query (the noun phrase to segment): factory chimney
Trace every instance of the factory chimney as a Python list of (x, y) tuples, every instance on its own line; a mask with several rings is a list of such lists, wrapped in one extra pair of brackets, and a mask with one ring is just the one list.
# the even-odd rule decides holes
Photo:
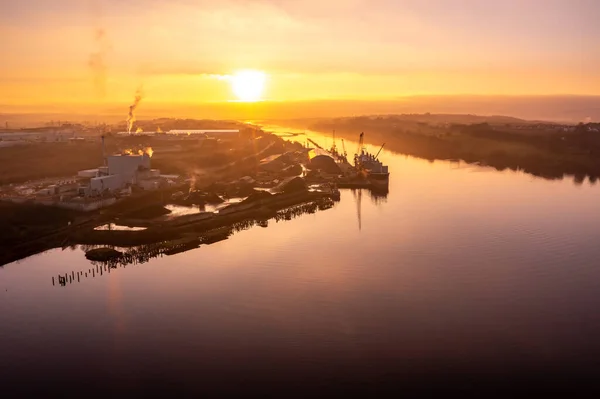
[(105, 136), (103, 135), (101, 136), (102, 144), (102, 151), (103, 165), (106, 166), (107, 166), (106, 160), (105, 149)]

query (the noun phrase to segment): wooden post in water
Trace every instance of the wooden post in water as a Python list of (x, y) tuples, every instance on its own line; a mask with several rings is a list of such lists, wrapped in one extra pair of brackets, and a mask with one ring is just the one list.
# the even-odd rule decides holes
[(55, 284), (55, 280), (53, 276), (52, 278), (52, 284), (54, 287)]

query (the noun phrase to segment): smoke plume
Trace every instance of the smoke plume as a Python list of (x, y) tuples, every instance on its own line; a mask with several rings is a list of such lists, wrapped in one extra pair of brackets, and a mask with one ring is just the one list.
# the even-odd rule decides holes
[(190, 187), (188, 193), (192, 193), (195, 189), (196, 181), (196, 175), (194, 172), (191, 176), (190, 181)]
[(147, 155), (151, 158), (153, 154), (154, 151), (153, 151), (152, 147), (146, 147), (146, 148), (138, 150), (138, 155), (142, 155), (146, 154)]
[(129, 108), (129, 112), (126, 122), (127, 120), (128, 128), (128, 133), (131, 133), (132, 127), (133, 129), (133, 124), (136, 120), (135, 115), (135, 111), (137, 107), (142, 99), (143, 95), (142, 94), (142, 89), (141, 87), (136, 91), (135, 98), (133, 103)]
[(104, 97), (106, 93), (106, 80), (107, 70), (105, 58), (110, 47), (107, 40), (105, 31), (101, 28), (97, 28), (94, 33), (94, 44), (96, 48), (96, 51), (92, 52), (89, 57), (88, 64), (93, 74), (94, 86), (99, 97)]

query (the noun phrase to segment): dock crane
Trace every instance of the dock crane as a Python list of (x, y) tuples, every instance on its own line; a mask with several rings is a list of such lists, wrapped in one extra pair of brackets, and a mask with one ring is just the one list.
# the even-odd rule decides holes
[(344, 159), (345, 158), (347, 157), (347, 152), (345, 148), (345, 144), (344, 139), (341, 139), (342, 145)]
[(359, 142), (357, 150), (354, 156), (354, 163), (356, 167), (359, 167), (359, 161), (362, 151), (364, 151), (364, 132), (361, 132), (359, 140)]
[(377, 153), (375, 157), (375, 159), (377, 159), (379, 155), (386, 143), (384, 142), (381, 147)]
[(359, 140), (358, 148), (356, 152), (356, 154), (357, 156), (361, 154), (361, 152), (364, 148), (364, 132), (361, 132)]
[(332, 146), (330, 152), (333, 154), (337, 154), (337, 150), (335, 138), (335, 130), (333, 130), (333, 141)]

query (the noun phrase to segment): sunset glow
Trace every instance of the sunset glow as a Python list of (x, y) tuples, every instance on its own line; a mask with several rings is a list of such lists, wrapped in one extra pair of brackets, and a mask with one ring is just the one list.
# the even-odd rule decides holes
[(230, 78), (232, 90), (240, 101), (249, 102), (254, 102), (261, 99), (264, 89), (266, 78), (265, 73), (260, 71), (244, 70), (236, 73)]
[[(425, 95), (596, 95), (600, 93), (599, 53), (596, 41), (600, 34), (600, 26), (596, 22), (600, 4), (590, 0), (563, 1), (523, 0), (466, 0), (463, 8), (450, 1), (383, 0), (281, 1), (270, 0), (245, 2), (235, 0), (209, 1), (108, 0), (87, 2), (71, 0), (30, 0), (23, 2), (8, 2), (0, 16), (0, 33), (11, 40), (0, 41), (1, 53), (9, 55), (0, 66), (2, 106), (21, 112), (23, 106), (52, 110), (73, 109), (72, 105), (94, 112), (101, 106), (129, 104), (137, 88), (143, 84), (146, 92), (142, 114), (154, 104), (173, 104), (222, 103), (233, 108), (232, 100), (239, 102), (342, 100), (386, 100)], [(143, 28), (131, 29), (130, 23)]]

